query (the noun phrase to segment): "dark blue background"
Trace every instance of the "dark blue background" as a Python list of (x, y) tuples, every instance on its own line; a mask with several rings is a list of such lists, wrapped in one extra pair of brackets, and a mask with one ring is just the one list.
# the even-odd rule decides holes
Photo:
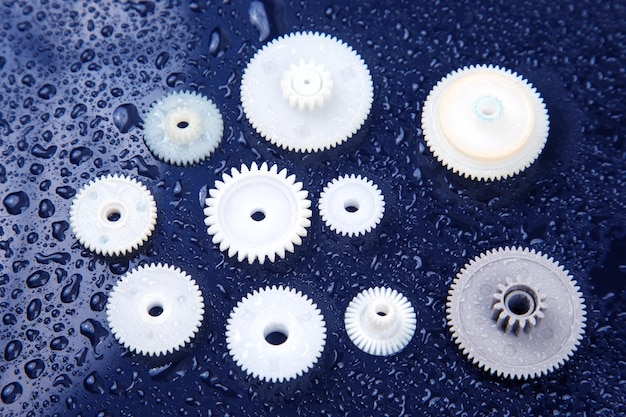
[[(625, 415), (626, 336), (625, 114), (626, 7), (624, 2), (547, 0), (527, 2), (423, 1), (300, 2), (264, 1), (270, 32), (264, 40), (249, 19), (250, 1), (19, 1), (3, 0), (0, 6), (0, 291), (1, 333), (0, 388), (19, 383), (22, 396), (0, 400), (0, 415), (123, 416), (180, 415), (216, 416), (263, 415), (463, 415), (470, 416)], [(573, 273), (585, 296), (588, 310), (587, 334), (573, 360), (545, 378), (524, 382), (497, 379), (469, 364), (451, 340), (445, 321), (445, 300), (452, 278), (467, 261), (486, 250), (506, 245), (526, 245), (551, 255)], [(309, 155), (285, 152), (261, 140), (244, 118), (239, 100), (240, 77), (249, 58), (269, 39), (297, 29), (329, 32), (354, 47), (370, 67), (376, 94), (368, 123), (357, 136), (335, 150)], [(528, 170), (511, 179), (490, 184), (466, 180), (445, 170), (425, 147), (419, 121), (422, 104), (433, 85), (451, 70), (470, 64), (496, 64), (518, 71), (535, 85), (546, 101), (552, 125), (546, 149)], [(275, 163), (296, 174), (313, 200), (312, 224), (303, 245), (284, 260), (264, 266), (241, 264), (227, 258), (213, 246), (203, 224), (203, 196), (224, 171), (253, 161)], [(253, 289), (270, 284), (286, 284), (306, 292), (321, 308), (329, 329), (323, 358), (304, 379), (282, 385), (259, 384), (240, 373), (225, 347), (225, 322), (234, 304)], [(108, 330), (104, 308), (107, 295), (120, 275), (144, 262), (169, 262), (189, 272), (201, 286), (207, 308), (204, 323), (193, 344), (174, 356), (153, 360), (124, 353)], [(74, 193), (92, 179), (111, 172), (137, 176), (154, 194), (160, 215), (154, 236), (133, 256), (106, 259), (83, 250), (68, 228), (68, 212)], [(226, 124), (222, 145), (208, 161), (189, 168), (172, 167), (155, 160), (142, 142), (142, 121), (151, 103), (167, 93), (185, 89), (200, 91), (215, 100)], [(415, 338), (403, 352), (387, 358), (371, 357), (352, 346), (343, 329), (343, 313), (350, 299), (363, 288), (386, 284), (404, 293), (416, 308), (418, 320)], [(359, 239), (340, 238), (325, 227), (315, 206), (321, 189), (333, 177), (351, 173), (364, 175), (378, 183), (388, 202), (384, 218), (375, 232)]]

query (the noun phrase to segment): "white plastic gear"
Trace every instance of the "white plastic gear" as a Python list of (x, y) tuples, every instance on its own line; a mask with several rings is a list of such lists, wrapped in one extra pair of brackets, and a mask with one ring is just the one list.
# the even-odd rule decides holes
[(70, 221), (72, 230), (82, 245), (94, 252), (108, 256), (117, 255), (122, 255), (135, 250), (145, 242), (151, 235), (155, 227), (157, 216), (156, 204), (150, 191), (140, 182), (133, 178), (116, 174), (102, 177), (92, 181), (81, 189), (78, 194), (74, 197), (70, 211)]
[(158, 356), (173, 353), (191, 341), (201, 326), (204, 313), (204, 302), (202, 294), (196, 282), (188, 275), (176, 267), (154, 263), (149, 266), (142, 266), (125, 275), (117, 284), (109, 296), (107, 304), (107, 317), (110, 329), (120, 344), (137, 353), (149, 356)]
[(302, 110), (306, 109), (313, 111), (316, 107), (322, 108), (325, 101), (329, 99), (331, 95), (333, 83), (330, 72), (325, 70), (322, 64), (317, 65), (313, 59), (308, 62), (301, 60), (298, 64), (291, 64), (288, 70), (285, 70), (281, 82), (281, 88), (283, 93), (283, 97), (288, 101), (291, 106)]
[(288, 175), (286, 169), (279, 171), (275, 164), (270, 169), (265, 162), (260, 167), (253, 162), (250, 168), (243, 164), (239, 170), (232, 168), (230, 174), (224, 174), (221, 181), (216, 181), (214, 188), (209, 191), (210, 197), (206, 199), (205, 222), (214, 243), (219, 245), (220, 251), (227, 251), (229, 257), (237, 256), (239, 262), (246, 258), (251, 265), (256, 259), (262, 265), (267, 258), (271, 262), (275, 262), (276, 256), (284, 259), (286, 252), (294, 252), (295, 246), (302, 244), (302, 238), (307, 235), (307, 229), (310, 225), (311, 209), (311, 201), (307, 198), (308, 192), (302, 189), (302, 182), (296, 182), (295, 175)]
[(355, 236), (363, 235), (374, 229), (380, 222), (383, 216), (385, 208), (384, 197), (378, 187), (372, 181), (360, 175), (351, 174), (334, 179), (326, 185), (321, 194), (318, 205), (321, 217), (330, 229), (342, 235)]
[[(492, 250), (482, 254), (464, 266), (451, 285), (447, 303), (447, 320), (454, 341), (471, 362), (494, 375), (514, 379), (527, 379), (545, 375), (563, 365), (577, 349), (584, 334), (586, 315), (584, 300), (579, 288), (566, 270), (551, 258), (528, 248), (511, 248), (507, 247)], [(501, 290), (500, 286), (506, 282), (523, 282), (524, 286), (535, 289), (540, 288), (544, 305), (543, 316), (539, 322), (527, 332), (504, 332), (493, 317), (493, 295)]]
[[(317, 306), (304, 294), (288, 287), (273, 286), (256, 290), (242, 299), (232, 311), (228, 320), (226, 335), (228, 350), (238, 366), (248, 374), (263, 381), (272, 382), (284, 382), (298, 377), (309, 371), (318, 361), (324, 349), (326, 338), (326, 330), (324, 318)], [(271, 336), (283, 336), (278, 340), (272, 340)]]
[(549, 133), (549, 117), (543, 99), (532, 85), (522, 77), (506, 69), (495, 66), (480, 65), (467, 67), (454, 71), (439, 81), (429, 94), (423, 106), (422, 125), (424, 138), (431, 151), (443, 165), (457, 174), (477, 180), (497, 180), (518, 174), (532, 164), (544, 148)]
[[(369, 115), (373, 100), (373, 83), (368, 67), (360, 56), (347, 44), (329, 35), (315, 32), (296, 32), (273, 40), (258, 51), (249, 63), (242, 76), (241, 93), (241, 102), (247, 118), (258, 133), (272, 143), (285, 149), (301, 152), (315, 152), (332, 148), (344, 142), (359, 130)], [(317, 67), (323, 66), (322, 73), (314, 72), (315, 78), (303, 78), (299, 84), (303, 92), (313, 93), (303, 87), (308, 80), (311, 85), (319, 85), (324, 98), (322, 106), (314, 106), (313, 110), (309, 110), (309, 105), (292, 106), (289, 99), (283, 96), (283, 81), (293, 65), (313, 61)], [(323, 72), (328, 72), (329, 78), (323, 76)], [(328, 78), (333, 86), (328, 86)]]
[(544, 296), (539, 287), (530, 285), (516, 277), (505, 277), (505, 284), (497, 284), (497, 291), (493, 294), (492, 307), (492, 317), (503, 331), (518, 334), (523, 331), (530, 332), (539, 322), (545, 316), (544, 311), (547, 307)]
[(360, 349), (369, 354), (379, 356), (388, 356), (396, 353), (406, 347), (413, 337), (416, 327), (416, 314), (409, 300), (403, 295), (395, 290), (388, 288), (375, 287), (364, 290), (351, 300), (346, 310), (344, 318), (345, 328), (352, 342)]
[(186, 91), (171, 93), (152, 105), (144, 125), (144, 141), (156, 158), (175, 165), (184, 166), (201, 162), (213, 153), (221, 141), (224, 128), (222, 116), (216, 105), (200, 93)]

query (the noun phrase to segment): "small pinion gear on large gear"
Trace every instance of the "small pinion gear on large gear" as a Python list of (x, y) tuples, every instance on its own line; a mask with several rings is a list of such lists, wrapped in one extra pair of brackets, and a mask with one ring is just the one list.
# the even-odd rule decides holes
[(74, 199), (70, 211), (70, 221), (72, 230), (82, 245), (94, 252), (108, 256), (115, 255), (122, 255), (135, 250), (145, 242), (152, 233), (155, 227), (157, 216), (156, 204), (150, 191), (140, 182), (130, 177), (116, 174), (102, 177), (92, 181), (81, 189)]
[(324, 349), (326, 338), (325, 322), (320, 310), (307, 296), (296, 290), (281, 286), (273, 286), (256, 290), (242, 299), (232, 311), (228, 320), (226, 335), (228, 349), (236, 364), (249, 375), (267, 382), (285, 382), (307, 373), (318, 361)]
[(272, 143), (285, 149), (303, 152), (315, 152), (335, 147), (354, 135), (363, 125), (369, 114), (373, 99), (373, 85), (369, 69), (360, 56), (350, 46), (330, 35), (310, 32), (296, 32), (271, 41), (256, 53), (249, 63), (242, 77), (241, 94), (242, 105), (247, 118), (259, 134)]
[(307, 197), (309, 193), (302, 189), (302, 182), (296, 182), (295, 175), (288, 175), (286, 169), (279, 171), (275, 164), (270, 169), (265, 162), (259, 167), (255, 162), (249, 167), (243, 164), (239, 170), (233, 167), (229, 174), (223, 174), (222, 180), (216, 181), (214, 188), (209, 191), (209, 196), (206, 200), (205, 221), (209, 234), (213, 236), (213, 243), (218, 244), (221, 251), (227, 251), (229, 257), (237, 256), (239, 262), (247, 259), (250, 264), (257, 260), (262, 265), (267, 258), (270, 262), (275, 262), (276, 256), (284, 259), (286, 252), (293, 252), (296, 245), (300, 245), (310, 225), (311, 203)]
[(549, 131), (549, 118), (543, 99), (532, 85), (522, 77), (504, 68), (483, 65), (467, 67), (454, 71), (439, 81), (429, 94), (423, 106), (422, 127), (425, 141), (433, 154), (446, 167), (459, 175), (480, 180), (498, 180), (515, 175), (529, 167), (543, 150)]
[(584, 334), (586, 315), (584, 300), (579, 288), (566, 270), (551, 258), (528, 248), (507, 248), (488, 251), (466, 264), (452, 283), (447, 302), (447, 320), (455, 342), (471, 362), (494, 375), (514, 379), (527, 379), (545, 375), (563, 365), (577, 349)]
[(224, 126), (221, 114), (214, 103), (197, 92), (173, 92), (153, 104), (145, 122), (144, 131), (144, 139), (146, 144), (155, 157), (168, 163), (184, 166), (202, 161), (212, 154), (218, 146), (222, 138)]
[(148, 266), (142, 266), (125, 275), (117, 284), (109, 296), (107, 304), (107, 319), (112, 332), (118, 341), (131, 351), (148, 356), (158, 356), (172, 353), (180, 349), (193, 339), (201, 325), (204, 312), (204, 303), (201, 291), (195, 281), (188, 275), (176, 267), (159, 264)]

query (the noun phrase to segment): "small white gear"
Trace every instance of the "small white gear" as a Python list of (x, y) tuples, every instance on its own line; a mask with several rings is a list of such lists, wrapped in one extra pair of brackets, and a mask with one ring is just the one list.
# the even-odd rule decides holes
[(439, 81), (429, 94), (423, 106), (422, 125), (424, 138), (431, 151), (444, 166), (462, 176), (480, 180), (497, 180), (518, 174), (532, 164), (544, 148), (549, 133), (549, 119), (545, 104), (535, 87), (522, 77), (506, 69), (492, 66), (479, 65), (467, 67), (454, 71)]
[(144, 125), (144, 141), (156, 158), (175, 165), (183, 166), (200, 162), (212, 154), (218, 146), (222, 138), (224, 129), (223, 120), (220, 112), (214, 103), (199, 93), (186, 91), (171, 93), (152, 105)]
[(134, 352), (149, 356), (157, 356), (173, 353), (191, 341), (201, 326), (204, 313), (204, 303), (202, 293), (194, 280), (179, 268), (160, 263), (140, 267), (125, 275), (117, 284), (109, 296), (107, 304), (107, 317), (110, 329), (119, 343)]
[(416, 327), (416, 314), (409, 300), (403, 295), (395, 290), (388, 288), (375, 287), (364, 290), (351, 300), (346, 310), (344, 320), (346, 330), (352, 342), (360, 349), (369, 354), (379, 356), (388, 356), (396, 353), (406, 347), (413, 337)]
[[(528, 379), (548, 374), (563, 365), (577, 349), (583, 336), (586, 323), (586, 314), (583, 296), (572, 277), (558, 262), (534, 250), (507, 247), (492, 250), (482, 254), (465, 265), (451, 285), (447, 303), (447, 320), (454, 341), (471, 362), (494, 375), (514, 379)], [(504, 322), (500, 314), (494, 314), (499, 310), (507, 311), (508, 318)]]
[(276, 256), (284, 259), (286, 252), (294, 252), (295, 245), (300, 245), (310, 225), (311, 209), (311, 201), (307, 198), (308, 192), (302, 189), (302, 182), (296, 182), (295, 175), (288, 175), (286, 169), (279, 171), (275, 164), (270, 169), (265, 162), (260, 167), (253, 162), (250, 168), (243, 164), (240, 170), (232, 168), (230, 174), (224, 173), (221, 181), (216, 181), (214, 188), (209, 191), (210, 197), (206, 199), (205, 222), (214, 243), (219, 245), (220, 251), (227, 251), (229, 257), (237, 256), (239, 262), (246, 258), (251, 265), (256, 259), (262, 265), (267, 258), (271, 262), (275, 262)]
[(369, 179), (351, 174), (334, 179), (326, 185), (320, 196), (318, 205), (321, 217), (330, 229), (342, 235), (355, 236), (363, 235), (374, 229), (380, 222), (383, 216), (385, 208), (384, 198), (378, 187)]
[(140, 182), (133, 178), (122, 175), (115, 174), (93, 180), (81, 189), (73, 200), (70, 212), (70, 221), (72, 230), (82, 245), (94, 252), (108, 256), (117, 255), (122, 255), (135, 250), (145, 242), (152, 233), (155, 227), (157, 216), (156, 204), (150, 191)]
[(359, 130), (369, 115), (373, 100), (373, 84), (369, 70), (362, 58), (347, 44), (327, 34), (308, 32), (296, 32), (273, 40), (258, 51), (249, 63), (242, 76), (241, 93), (241, 102), (247, 118), (258, 133), (272, 143), (285, 149), (301, 152), (314, 152), (331, 148), (344, 142)]
[(274, 286), (256, 290), (242, 299), (232, 311), (228, 320), (226, 335), (228, 349), (236, 364), (249, 375), (266, 382), (284, 382), (298, 377), (309, 371), (318, 361), (324, 349), (326, 338), (326, 330), (324, 318), (317, 306), (304, 294), (288, 287)]

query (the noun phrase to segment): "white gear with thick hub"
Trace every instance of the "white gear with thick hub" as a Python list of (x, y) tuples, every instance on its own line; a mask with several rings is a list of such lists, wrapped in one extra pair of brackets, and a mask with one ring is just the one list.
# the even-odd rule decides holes
[[(309, 371), (319, 359), (324, 349), (326, 338), (325, 322), (320, 310), (307, 296), (296, 290), (281, 286), (273, 286), (256, 290), (242, 299), (232, 311), (228, 320), (226, 335), (228, 350), (239, 367), (249, 375), (266, 382), (284, 382), (298, 377)], [(278, 333), (283, 337), (278, 341), (272, 341), (271, 336)]]
[(311, 201), (307, 198), (308, 192), (302, 189), (302, 182), (296, 182), (295, 175), (288, 175), (286, 169), (279, 171), (275, 164), (270, 169), (265, 162), (260, 167), (253, 162), (250, 168), (243, 164), (239, 170), (232, 168), (230, 174), (223, 174), (222, 180), (216, 181), (214, 188), (209, 191), (209, 196), (206, 200), (205, 221), (209, 233), (221, 251), (227, 251), (229, 257), (237, 256), (239, 262), (246, 258), (250, 264), (257, 260), (262, 265), (267, 258), (270, 262), (275, 262), (276, 256), (284, 259), (286, 252), (293, 252), (296, 245), (300, 245), (310, 225), (311, 209)]
[(222, 139), (224, 127), (221, 113), (213, 102), (199, 93), (186, 91), (173, 93), (166, 96), (152, 105), (144, 125), (144, 141), (155, 157), (168, 163), (185, 166), (203, 161), (215, 151)]
[(142, 266), (125, 275), (117, 284), (108, 297), (107, 308), (107, 317), (110, 329), (120, 344), (132, 351), (146, 356), (157, 356), (172, 353), (189, 343), (194, 337), (201, 325), (204, 312), (204, 303), (202, 294), (196, 282), (188, 275), (176, 267), (159, 264), (148, 266)]
[[(566, 270), (551, 258), (528, 248), (507, 248), (493, 249), (475, 258), (463, 267), (451, 285), (447, 303), (447, 322), (455, 342), (471, 362), (494, 375), (514, 379), (524, 379), (537, 377), (548, 374), (563, 365), (577, 349), (584, 334), (586, 315), (584, 300), (579, 288)], [(522, 289), (540, 289), (543, 317), (529, 331), (511, 332), (504, 331), (493, 316), (494, 295), (521, 282)], [(514, 315), (523, 316), (524, 311), (515, 311), (520, 307), (509, 305)]]
[(116, 174), (102, 177), (92, 181), (81, 189), (73, 200), (70, 212), (70, 221), (72, 230), (82, 245), (91, 251), (108, 256), (117, 255), (122, 255), (135, 250), (145, 242), (152, 233), (155, 227), (157, 216), (156, 204), (150, 191), (140, 182), (133, 178)]
[[(258, 133), (272, 143), (285, 149), (303, 152), (314, 152), (331, 148), (344, 142), (359, 130), (369, 115), (373, 100), (373, 84), (369, 70), (361, 57), (350, 46), (330, 35), (310, 32), (295, 32), (271, 41), (256, 53), (242, 75), (241, 102), (247, 118)], [(301, 65), (302, 61), (308, 63), (314, 62), (314, 66)], [(315, 97), (312, 101), (303, 96)], [(290, 76), (292, 88), (288, 88)]]
[(439, 81), (429, 94), (423, 106), (422, 123), (424, 139), (433, 154), (445, 167), (462, 176), (480, 180), (497, 180), (518, 174), (532, 164), (544, 148), (549, 133), (549, 118), (543, 99), (532, 85), (522, 77), (504, 68), (480, 65), (467, 67), (454, 71)]
[(518, 334), (523, 331), (528, 333), (534, 328), (545, 315), (545, 310), (547, 306), (545, 302), (545, 297), (541, 292), (540, 287), (531, 285), (518, 277), (505, 277), (505, 284), (498, 284), (492, 300), (492, 317), (503, 331)]
[(384, 197), (378, 187), (370, 179), (352, 174), (334, 179), (326, 185), (320, 196), (318, 205), (321, 217), (330, 229), (342, 235), (355, 236), (363, 235), (374, 229), (380, 222), (384, 213), (385, 205)]
[(344, 320), (346, 330), (352, 342), (360, 349), (369, 354), (379, 356), (388, 356), (396, 353), (406, 347), (413, 337), (416, 327), (416, 314), (411, 304), (405, 296), (395, 290), (388, 288), (375, 287), (363, 291), (353, 298), (346, 310)]

